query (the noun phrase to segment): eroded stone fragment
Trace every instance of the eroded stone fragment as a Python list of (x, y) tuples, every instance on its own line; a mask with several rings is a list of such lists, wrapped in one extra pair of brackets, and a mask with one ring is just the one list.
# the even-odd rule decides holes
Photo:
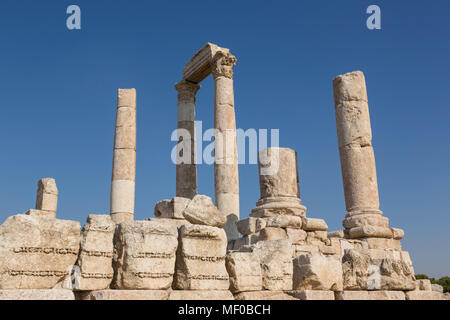
[(227, 254), (226, 262), (226, 266), (230, 279), (230, 290), (234, 293), (245, 291), (257, 291), (262, 290), (262, 277), (260, 263), (257, 255), (251, 252), (232, 252)]
[(115, 228), (115, 224), (109, 215), (96, 215), (92, 214), (88, 216), (87, 221), (82, 230), (79, 256), (77, 262), (79, 269), (78, 273), (75, 271), (75, 279), (72, 281), (74, 290), (99, 290), (109, 288), (114, 273), (112, 268), (113, 252), (114, 247), (113, 240)]
[(170, 288), (172, 284), (175, 264), (176, 252), (178, 244), (178, 233), (175, 225), (153, 221), (126, 221), (119, 225), (114, 239), (115, 251), (113, 264), (114, 270), (114, 276), (112, 287), (118, 289), (146, 289), (157, 290)]
[(341, 262), (339, 259), (332, 257), (327, 257), (319, 253), (309, 253), (300, 255), (294, 260), (293, 286), (294, 290), (323, 290), (342, 291), (343, 289), (342, 267)]
[(229, 286), (229, 277), (225, 265), (225, 260), (227, 244), (226, 234), (223, 229), (214, 227), (190, 224), (181, 226), (179, 233), (179, 245), (177, 253), (176, 267), (174, 283), (174, 289), (185, 290), (228, 290)]
[(36, 209), (52, 214), (56, 217), (58, 198), (58, 189), (55, 180), (52, 178), (44, 178), (39, 180), (36, 201)]
[(292, 254), (292, 246), (290, 240), (268, 240), (264, 241), (260, 241), (253, 246), (253, 252), (259, 257), (263, 278), (263, 288), (266, 290), (292, 290), (292, 277), (293, 273)]
[(183, 215), (183, 211), (191, 200), (192, 199), (180, 197), (175, 197), (172, 199), (165, 199), (158, 202), (155, 206), (154, 213), (156, 218), (178, 219), (185, 219)]
[(8, 218), (0, 227), (0, 289), (51, 289), (57, 286), (64, 287), (70, 284), (69, 275), (77, 259), (80, 239), (80, 222), (19, 214)]
[(183, 214), (186, 220), (187, 220), (193, 224), (198, 224), (208, 226), (217, 227), (221, 227), (225, 225), (227, 221), (226, 217), (213, 203), (210, 197), (203, 195), (196, 195), (188, 204), (186, 208), (184, 209)]

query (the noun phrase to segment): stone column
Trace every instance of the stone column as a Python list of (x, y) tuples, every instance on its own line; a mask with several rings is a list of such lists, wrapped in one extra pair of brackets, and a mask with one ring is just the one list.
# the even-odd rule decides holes
[(257, 207), (252, 210), (251, 216), (265, 216), (266, 212), (294, 215), (301, 216), (305, 216), (306, 208), (301, 205), (298, 174), (297, 153), (293, 150), (289, 148), (271, 147), (260, 151), (258, 158), (260, 189), (260, 199), (256, 202)]
[(379, 209), (379, 198), (374, 153), (371, 142), (372, 136), (365, 80), (363, 72), (356, 71), (338, 76), (333, 81), (336, 122), (339, 148), (347, 214), (343, 222), (348, 236), (353, 228), (358, 228), (358, 237), (371, 236), (378, 236), (374, 234), (364, 234), (361, 227), (371, 226), (376, 227), (378, 235), (389, 234), (388, 228), (388, 219), (384, 217)]
[[(183, 150), (177, 150), (177, 158), (178, 162), (181, 156), (180, 152), (190, 152), (188, 163), (181, 163), (177, 162), (176, 169), (176, 196), (192, 199), (197, 193), (197, 182), (196, 157), (195, 126), (195, 111), (196, 101), (195, 97), (197, 92), (201, 86), (186, 80), (183, 80), (175, 84), (175, 88), (178, 92), (178, 122), (177, 126), (178, 130), (183, 129), (189, 133), (190, 139), (187, 143), (183, 144)], [(177, 148), (181, 148), (179, 143)]]
[(118, 94), (116, 123), (115, 134), (113, 163), (110, 206), (110, 213), (113, 220), (116, 224), (129, 220), (133, 220), (134, 212), (135, 190), (136, 151), (136, 89), (119, 89)]
[(236, 134), (236, 124), (234, 104), (233, 79), (233, 68), (236, 62), (236, 58), (230, 53), (218, 51), (212, 59), (212, 72), (215, 84), (215, 102), (214, 123), (216, 131), (215, 134), (215, 164), (214, 168), (215, 180), (215, 197), (216, 205), (221, 211), (227, 215), (227, 223), (224, 227), (229, 241), (240, 237), (235, 223), (239, 218), (239, 188), (238, 165)]

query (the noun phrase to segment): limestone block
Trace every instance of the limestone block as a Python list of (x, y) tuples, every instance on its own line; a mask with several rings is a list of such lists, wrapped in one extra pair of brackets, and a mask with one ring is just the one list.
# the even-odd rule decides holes
[(278, 148), (272, 147), (260, 151), (258, 157), (260, 184), (260, 190), (261, 198), (272, 197), (295, 197), (299, 198), (298, 176), (297, 159), (297, 153), (293, 150), (289, 148)]
[(339, 238), (343, 239), (344, 237), (344, 231), (342, 230), (338, 230), (336, 231), (328, 232), (327, 235), (328, 238)]
[(117, 104), (118, 108), (123, 107), (127, 107), (136, 108), (136, 90), (133, 88), (129, 89), (118, 89), (118, 99)]
[(315, 290), (293, 290), (295, 291), (291, 291), (285, 292), (292, 296), (300, 300), (335, 300), (335, 296), (333, 291)]
[(307, 254), (303, 254), (294, 259), (293, 264), (294, 268), (293, 275), (293, 290), (322, 290), (343, 291), (342, 265), (340, 259), (325, 256), (320, 253), (309, 253)]
[(266, 226), (266, 220), (264, 219), (250, 217), (242, 220), (239, 220), (236, 224), (239, 232), (244, 236), (252, 234), (257, 233)]
[(399, 291), (398, 291), (376, 290), (378, 291), (368, 291), (368, 299), (371, 300), (406, 300), (405, 293), (401, 291)]
[(169, 296), (169, 300), (235, 300), (231, 292), (227, 290), (172, 290)]
[(323, 219), (309, 218), (303, 218), (303, 226), (302, 228), (307, 231), (327, 231), (328, 227), (326, 223)]
[(262, 290), (262, 276), (260, 264), (258, 256), (251, 252), (232, 252), (227, 254), (226, 261), (226, 266), (230, 279), (230, 290), (234, 293), (245, 291), (258, 291)]
[(304, 244), (305, 241), (307, 237), (307, 233), (303, 230), (299, 229), (286, 228), (285, 231), (286, 229), (287, 238), (290, 239), (291, 243), (295, 245), (298, 244)]
[(149, 289), (154, 290), (167, 289), (171, 287), (174, 272), (176, 252), (178, 244), (178, 233), (175, 225), (153, 221), (127, 221), (118, 225), (114, 241), (115, 251), (113, 263), (114, 271), (114, 276), (112, 287), (118, 289)]
[(446, 300), (446, 297), (441, 293), (433, 291), (419, 291), (415, 290), (413, 291), (409, 291), (405, 293), (406, 295), (406, 300)]
[(404, 236), (404, 231), (402, 229), (396, 228), (390, 228), (392, 232), (393, 236), (393, 239), (398, 240), (402, 239)]
[(96, 215), (92, 214), (88, 216), (87, 221), (82, 230), (81, 234), (80, 251), (78, 259), (76, 264), (79, 268), (79, 272), (74, 272), (75, 278), (72, 282), (74, 290), (99, 290), (108, 288), (112, 280), (114, 271), (112, 267), (113, 251), (114, 247), (113, 240), (115, 228), (115, 224), (109, 215)]
[(176, 219), (185, 219), (182, 213), (192, 199), (180, 197), (175, 197), (172, 199), (165, 199), (158, 202), (155, 206), (154, 213), (155, 217), (159, 218)]
[(103, 290), (89, 291), (76, 293), (76, 299), (79, 300), (168, 300), (169, 294), (169, 290), (112, 290)]
[(273, 291), (263, 290), (265, 291), (261, 291), (241, 292), (239, 293), (234, 296), (235, 300), (289, 300), (299, 300), (292, 296), (282, 291)]
[(343, 285), (345, 290), (367, 290), (368, 270), (371, 263), (370, 258), (367, 254), (363, 254), (357, 250), (351, 249), (346, 249), (343, 256), (342, 260), (343, 280)]
[(221, 227), (225, 225), (227, 220), (225, 215), (214, 205), (210, 197), (203, 195), (196, 195), (187, 205), (183, 212), (185, 219), (194, 224), (197, 224), (215, 227)]
[(392, 238), (393, 236), (392, 230), (389, 228), (373, 226), (365, 226), (352, 228), (348, 230), (349, 234), (349, 237), (353, 239), (358, 238), (372, 237), (373, 238)]
[(369, 249), (392, 249), (401, 251), (401, 243), (399, 240), (383, 238), (365, 238), (361, 239), (362, 243), (366, 243)]
[(437, 292), (444, 293), (443, 288), (441, 285), (437, 284), (431, 284), (431, 287), (432, 291)]
[(174, 289), (185, 290), (228, 290), (229, 286), (229, 277), (225, 265), (225, 261), (227, 242), (225, 231), (216, 227), (197, 225), (183, 225), (179, 231), (179, 245), (177, 253), (177, 257), (174, 284)]
[(266, 219), (266, 226), (269, 227), (286, 228), (297, 229), (301, 229), (302, 227), (302, 218), (297, 216), (281, 215), (276, 216), (270, 217)]
[(154, 221), (162, 223), (168, 223), (174, 225), (178, 228), (185, 224), (189, 224), (191, 223), (184, 219), (178, 219), (160, 218), (149, 218), (146, 220), (150, 221)]
[(432, 291), (432, 285), (430, 280), (428, 279), (419, 279), (415, 281), (416, 286), (416, 290), (428, 291)]
[(39, 180), (37, 193), (36, 200), (36, 209), (39, 210), (55, 212), (56, 214), (57, 209), (58, 195), (58, 191), (55, 180), (52, 178), (44, 178)]
[(0, 227), (0, 289), (52, 289), (58, 285), (64, 287), (67, 283), (68, 275), (76, 261), (79, 250), (80, 226), (79, 222), (19, 214), (14, 216), (10, 216)]
[(257, 207), (252, 210), (249, 216), (259, 218), (264, 218), (277, 217), (281, 215), (295, 216), (300, 217), (305, 217), (306, 207), (302, 206), (294, 207), (283, 207), (279, 203), (280, 207), (276, 206), (269, 207), (269, 205), (262, 207)]
[(250, 234), (240, 238), (232, 240), (228, 243), (231, 243), (232, 244), (229, 250), (238, 250), (240, 251), (242, 247), (251, 245), (257, 243), (260, 239), (260, 234), (258, 233), (254, 234)]
[(38, 216), (52, 218), (56, 218), (56, 212), (54, 211), (47, 211), (34, 209), (30, 209), (23, 214), (33, 216)]
[(371, 226), (382, 227), (387, 228), (389, 224), (389, 218), (381, 216), (381, 211), (375, 211), (373, 213), (350, 215), (345, 218), (343, 222), (343, 226), (348, 229), (365, 226)]
[(25, 290), (21, 289), (13, 289), (11, 290), (0, 290), (0, 300), (62, 300), (75, 300), (74, 294), (72, 290), (62, 289), (29, 289)]
[(260, 240), (280, 240), (287, 239), (287, 235), (285, 230), (281, 228), (269, 227), (265, 227), (267, 228), (262, 229), (260, 233)]
[(335, 292), (335, 299), (338, 300), (369, 300), (369, 291), (356, 291), (344, 290), (346, 291), (339, 292)]
[[(326, 231), (308, 231), (307, 234), (307, 240), (318, 240), (325, 243), (328, 239), (328, 235)], [(313, 241), (309, 241), (312, 243), (313, 243)]]
[(292, 290), (293, 263), (292, 265), (292, 246), (289, 240), (267, 240), (265, 241), (260, 241), (253, 246), (253, 252), (259, 257), (263, 278), (263, 288), (267, 290)]
[(293, 245), (294, 252), (293, 257), (296, 257), (301, 254), (313, 252), (319, 252), (319, 247), (314, 245), (310, 245), (304, 244), (306, 245)]

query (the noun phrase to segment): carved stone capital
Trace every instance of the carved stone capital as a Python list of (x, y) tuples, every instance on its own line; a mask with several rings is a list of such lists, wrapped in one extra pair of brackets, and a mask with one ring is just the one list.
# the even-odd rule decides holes
[(211, 63), (212, 67), (212, 72), (214, 79), (221, 76), (226, 77), (232, 79), (233, 77), (233, 68), (237, 60), (236, 57), (231, 54), (231, 53), (219, 51), (220, 52), (217, 52), (213, 58)]
[(180, 104), (184, 104), (191, 103), (195, 104), (195, 97), (197, 92), (200, 88), (201, 86), (197, 84), (185, 80), (181, 80), (181, 81), (175, 84), (175, 88), (178, 92), (178, 103)]

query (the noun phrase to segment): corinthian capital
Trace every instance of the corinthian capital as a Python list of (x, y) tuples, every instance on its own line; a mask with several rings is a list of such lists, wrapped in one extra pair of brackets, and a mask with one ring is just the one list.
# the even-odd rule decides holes
[(220, 51), (215, 54), (215, 55), (212, 60), (212, 72), (214, 79), (218, 77), (223, 76), (232, 79), (233, 77), (233, 68), (237, 60), (235, 56), (234, 56), (230, 53)]
[(175, 84), (175, 88), (178, 92), (178, 103), (185, 103), (183, 104), (191, 103), (195, 104), (195, 97), (197, 92), (200, 88), (201, 86), (195, 83), (190, 82), (186, 80), (181, 80), (181, 81)]

